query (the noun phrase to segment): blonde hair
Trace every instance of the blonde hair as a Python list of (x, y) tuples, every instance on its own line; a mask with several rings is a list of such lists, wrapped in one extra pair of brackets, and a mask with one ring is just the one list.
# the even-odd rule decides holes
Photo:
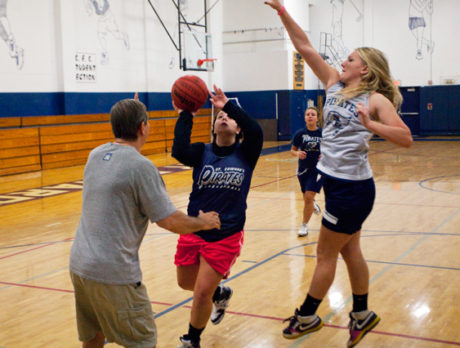
[(369, 47), (360, 47), (355, 50), (362, 61), (364, 65), (368, 67), (368, 72), (362, 76), (361, 82), (358, 86), (352, 87), (345, 87), (339, 92), (345, 101), (364, 93), (370, 93), (377, 92), (383, 95), (390, 100), (397, 110), (400, 106), (403, 99), (398, 87), (394, 84), (391, 76), (388, 62), (383, 52), (377, 49)]

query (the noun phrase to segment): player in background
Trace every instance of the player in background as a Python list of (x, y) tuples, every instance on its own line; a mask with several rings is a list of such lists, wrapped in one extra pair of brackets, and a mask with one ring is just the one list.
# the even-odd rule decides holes
[(319, 215), (322, 211), (313, 198), (320, 191), (322, 184), (319, 173), (316, 168), (320, 155), (320, 146), (322, 135), (322, 130), (318, 126), (319, 110), (315, 107), (308, 107), (305, 111), (305, 119), (306, 127), (297, 131), (293, 138), (290, 152), (294, 156), (299, 158), (298, 163), (297, 176), (303, 196), (304, 201), (303, 216), (302, 222), (297, 234), (301, 237), (308, 235), (308, 223), (313, 213)]

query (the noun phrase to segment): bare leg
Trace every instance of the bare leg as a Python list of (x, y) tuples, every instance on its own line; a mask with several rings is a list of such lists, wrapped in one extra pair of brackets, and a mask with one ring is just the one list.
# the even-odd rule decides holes
[(312, 191), (306, 191), (303, 196), (304, 200), (303, 220), (303, 223), (307, 224), (309, 221), (313, 213), (314, 209), (313, 204), (316, 193)]
[(218, 285), (222, 279), (223, 275), (215, 271), (206, 261), (201, 255), (200, 258), (200, 265), (197, 277), (196, 278), (194, 290), (194, 297), (192, 305), (190, 324), (194, 327), (200, 329), (205, 327), (210, 317), (212, 310), (212, 297)]
[(361, 231), (360, 231), (352, 235), (352, 239), (344, 246), (340, 252), (343, 257), (347, 267), (352, 289), (353, 294), (358, 295), (367, 294), (369, 287), (369, 272), (367, 264), (362, 254), (360, 246), (360, 239)]
[(317, 249), (317, 262), (312, 280), (309, 291), (309, 294), (316, 299), (323, 299), (327, 293), (335, 277), (336, 266), (339, 253), (342, 249), (353, 237), (353, 235), (335, 232), (322, 225), (321, 227)]
[(176, 271), (177, 273), (177, 280), (178, 284), (182, 289), (187, 290), (193, 291), (198, 273), (200, 265), (196, 263), (196, 265), (185, 266), (181, 266), (177, 267)]
[(83, 342), (82, 347), (85, 348), (101, 348), (104, 346), (105, 338), (105, 337), (102, 332), (98, 331), (93, 339), (89, 341)]

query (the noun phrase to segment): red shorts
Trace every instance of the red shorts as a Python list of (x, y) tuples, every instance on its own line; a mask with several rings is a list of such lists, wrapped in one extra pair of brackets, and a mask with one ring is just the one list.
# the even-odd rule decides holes
[(211, 267), (226, 278), (227, 278), (230, 272), (230, 269), (235, 262), (240, 253), (243, 244), (244, 236), (244, 230), (218, 241), (212, 242), (207, 242), (197, 235), (193, 234), (180, 235), (175, 256), (175, 266), (187, 266), (199, 264), (200, 256), (201, 255)]

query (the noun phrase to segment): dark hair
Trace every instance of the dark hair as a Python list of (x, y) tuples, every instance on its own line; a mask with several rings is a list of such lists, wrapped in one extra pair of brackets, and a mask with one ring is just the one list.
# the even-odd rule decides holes
[[(222, 109), (216, 109), (215, 115), (217, 116), (213, 120), (211, 132), (212, 134), (212, 142), (215, 143), (216, 141), (216, 135), (214, 131), (214, 126), (218, 116), (220, 112), (224, 112), (225, 113)], [(237, 135), (236, 133), (235, 141), (236, 143), (240, 142), (243, 138), (243, 133), (241, 130)], [(239, 128), (238, 122), (237, 125)]]
[(133, 99), (123, 99), (115, 104), (111, 109), (110, 114), (110, 121), (112, 126), (112, 130), (115, 137), (127, 140), (136, 140), (138, 136), (137, 133), (142, 123), (147, 124), (148, 118), (145, 105), (141, 102)]

